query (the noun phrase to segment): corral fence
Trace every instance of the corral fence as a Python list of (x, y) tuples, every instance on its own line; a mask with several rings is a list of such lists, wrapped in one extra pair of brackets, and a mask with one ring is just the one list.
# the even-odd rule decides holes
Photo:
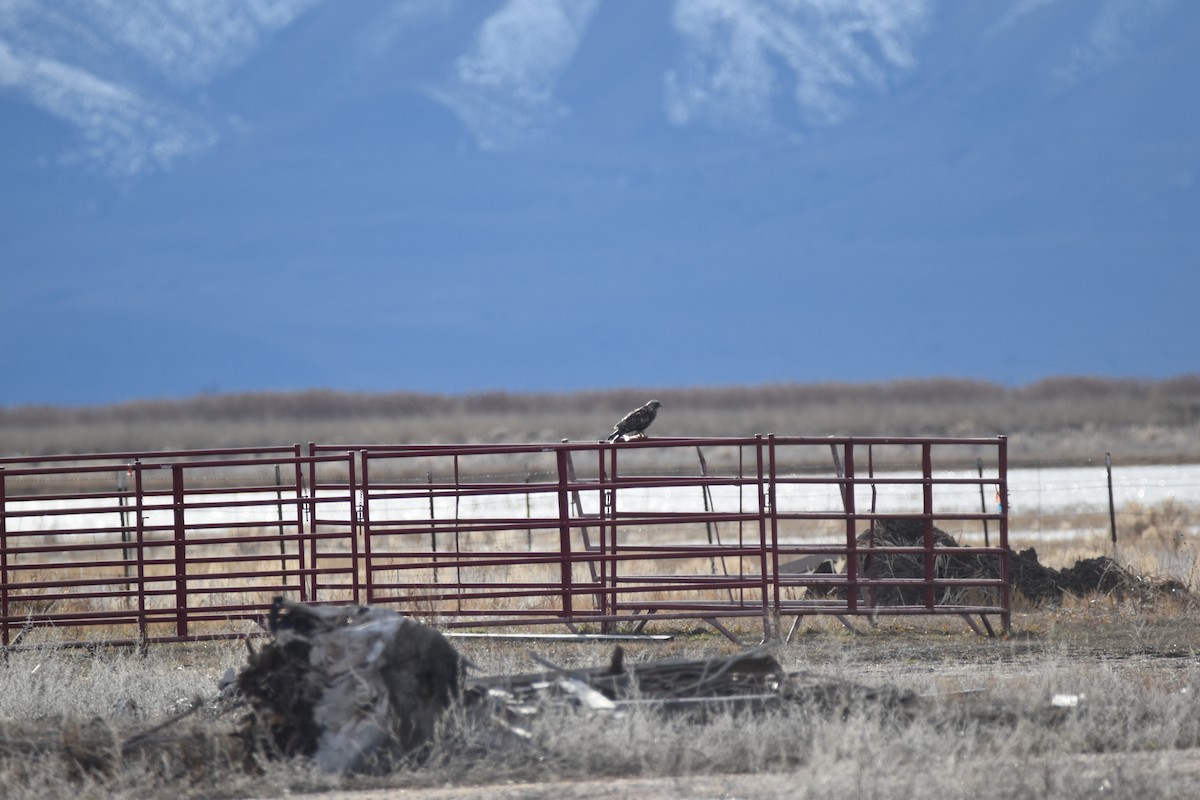
[[(850, 627), (852, 618), (886, 615), (953, 615), (981, 633), (993, 634), (992, 617), (1009, 629), (1006, 438), (765, 437), (669, 438), (624, 442), (451, 445), (320, 445), (0, 459), (0, 633), (4, 647), (73, 644), (140, 644), (256, 635), (276, 595), (304, 602), (382, 604), (444, 628), (507, 628), (556, 625), (575, 631), (642, 633), (651, 622), (704, 621), (734, 639), (748, 622), (765, 637), (790, 637), (803, 618), (831, 614)], [(985, 546), (963, 547), (945, 532), (983, 531)]]

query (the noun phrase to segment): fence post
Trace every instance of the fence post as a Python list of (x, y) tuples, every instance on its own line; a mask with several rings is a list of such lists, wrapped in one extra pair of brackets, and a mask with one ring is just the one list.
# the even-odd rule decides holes
[(561, 445), (556, 449), (558, 478), (558, 503), (560, 538), (560, 590), (563, 615), (568, 622), (573, 615), (572, 598), (572, 574), (570, 528), (570, 515), (568, 473), (568, 455), (566, 447)]
[[(363, 551), (366, 606), (374, 603), (374, 578), (372, 553), (369, 492), (370, 481), (368, 464), (369, 460), (369, 453), (365, 449), (360, 451), (362, 492), (361, 515), (361, 524), (363, 535)], [(354, 503), (353, 486), (351, 486), (350, 496), (352, 507)]]
[(847, 556), (846, 570), (847, 578), (847, 605), (849, 613), (857, 613), (859, 586), (856, 525), (857, 517), (855, 507), (853, 439), (848, 439), (844, 441), (845, 459), (844, 469), (839, 465), (839, 484), (842, 493), (846, 518)]
[(1001, 548), (1000, 559), (1000, 590), (1002, 613), (1002, 625), (1005, 635), (1010, 631), (1011, 615), (1010, 607), (1011, 599), (1009, 577), (1008, 517), (1009, 503), (1007, 481), (1008, 459), (1006, 436), (999, 436), (998, 441), (998, 473), (997, 492), (1000, 497), (999, 541), (997, 545)]
[(144, 511), (144, 492), (142, 467), (140, 459), (135, 459), (129, 467), (133, 470), (134, 482), (134, 506), (137, 564), (137, 591), (139, 636), (143, 648), (147, 647), (148, 631), (146, 612), (145, 526)]
[(926, 609), (933, 610), (935, 602), (935, 594), (934, 585), (936, 557), (935, 559), (933, 532), (933, 520), (931, 516), (933, 512), (932, 457), (932, 445), (927, 441), (922, 443), (923, 512), (923, 536), (925, 553), (924, 560), (924, 575), (925, 585), (924, 592)]
[[(609, 526), (609, 514), (611, 507), (609, 489), (605, 488), (608, 475), (605, 465), (606, 452), (602, 447), (596, 450), (597, 462), (597, 485), (599, 553), (601, 557), (599, 567), (601, 592), (596, 596), (600, 615), (605, 617), (616, 614), (617, 561), (614, 557), (616, 552), (615, 527)], [(615, 630), (614, 623), (605, 619), (601, 624), (601, 632), (605, 634), (611, 633)]]
[[(305, 512), (304, 479), (302, 460), (302, 451), (299, 443), (294, 443), (294, 479), (296, 530), (295, 544), (297, 549), (297, 582), (299, 599), (304, 600), (303, 567), (304, 562), (303, 553), (303, 546), (305, 530), (304, 521)], [(310, 443), (309, 455), (310, 459), (314, 456), (312, 443)], [(283, 585), (287, 586), (286, 574)]]
[(176, 635), (181, 638), (186, 638), (188, 633), (186, 535), (185, 526), (185, 504), (183, 470), (183, 464), (172, 464), (172, 494), (175, 572)]
[[(354, 488), (356, 483), (354, 451), (347, 451), (348, 482), (350, 487), (349, 498), (349, 514), (350, 526), (349, 535), (352, 600), (355, 605), (360, 605), (359, 555), (358, 557), (357, 541), (359, 522), (359, 510), (356, 506)], [(366, 499), (366, 487), (364, 482), (363, 489), (363, 501), (362, 508), (365, 513)]]
[(1106, 452), (1105, 460), (1106, 464), (1108, 497), (1111, 537), (1113, 548), (1113, 558), (1115, 562), (1118, 556), (1117, 531), (1115, 516), (1115, 508), (1113, 490), (1111, 453)]
[(2, 620), (0, 627), (2, 631), (2, 643), (6, 648), (10, 642), (9, 606), (8, 573), (8, 546), (7, 542), (5, 469), (0, 466), (0, 616)]
[[(776, 622), (776, 636), (782, 639), (781, 620), (781, 596), (779, 570), (778, 528), (776, 478), (776, 446), (774, 434), (767, 434), (767, 458), (765, 472), (763, 465), (762, 435), (756, 435), (758, 454), (758, 477), (761, 489), (765, 491), (766, 516), (761, 520), (760, 553), (760, 573), (763, 577), (764, 640), (771, 636), (768, 620), (773, 617)], [(770, 577), (768, 584), (768, 558)]]
[[(318, 547), (319, 543), (317, 536), (319, 527), (319, 515), (321, 508), (317, 498), (316, 458), (310, 464), (312, 477), (309, 494), (309, 536), (307, 541), (308, 549), (308, 583), (309, 599), (313, 602), (317, 602), (318, 584), (317, 572), (319, 557)], [(353, 491), (352, 486), (346, 486), (347, 490), (350, 496), (350, 503), (353, 507)]]
[[(303, 522), (306, 516), (308, 520), (308, 534), (315, 534), (317, 529), (317, 499), (319, 480), (316, 472), (317, 466), (317, 445), (310, 441), (308, 445), (309, 463), (307, 500), (298, 504), (298, 521), (300, 536), (297, 540), (297, 577), (301, 603), (310, 600), (309, 594), (310, 590), (308, 577), (309, 559), (305, 546), (312, 538), (307, 536)], [(302, 498), (304, 493), (302, 484), (297, 487)], [(300, 474), (301, 482), (304, 476)]]
[(460, 454), (456, 454), (452, 457), (454, 490), (454, 518), (453, 539), (454, 543), (455, 607), (456, 612), (461, 615), (464, 589), (462, 569), (464, 561), (461, 543), (461, 516), (460, 511), (462, 495), (462, 488), (460, 470)]

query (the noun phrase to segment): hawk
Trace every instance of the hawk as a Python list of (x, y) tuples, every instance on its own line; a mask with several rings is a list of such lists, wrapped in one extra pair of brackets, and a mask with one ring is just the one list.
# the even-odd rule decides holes
[(614, 427), (612, 433), (608, 436), (607, 441), (614, 441), (623, 436), (635, 436), (639, 438), (645, 438), (645, 430), (656, 418), (657, 410), (662, 404), (657, 400), (651, 400), (647, 404), (632, 411), (619, 420)]

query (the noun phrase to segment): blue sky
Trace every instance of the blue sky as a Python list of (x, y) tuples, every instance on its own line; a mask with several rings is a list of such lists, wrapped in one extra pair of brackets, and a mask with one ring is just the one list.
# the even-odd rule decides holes
[(163, 0), (0, 0), (0, 405), (100, 403), (223, 392), (325, 388), (352, 391), (528, 391), (960, 377), (1017, 385), (1060, 374), (1158, 378), (1196, 372), (1200, 286), (1200, 102), (1200, 4), (1178, 0), (504, 0)]

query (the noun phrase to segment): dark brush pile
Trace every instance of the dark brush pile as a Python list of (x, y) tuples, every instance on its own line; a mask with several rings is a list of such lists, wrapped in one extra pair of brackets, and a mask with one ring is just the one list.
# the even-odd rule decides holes
[[(935, 557), (933, 574), (935, 579), (996, 578), (995, 557), (973, 554), (955, 553), (952, 549), (960, 546), (953, 536), (934, 526), (932, 533), (934, 547), (940, 549)], [(925, 545), (923, 521), (910, 519), (878, 519), (872, 527), (857, 537), (858, 547), (921, 547)], [(859, 574), (871, 579), (902, 578), (924, 579), (924, 554), (896, 553), (869, 553), (859, 556)], [(870, 604), (887, 605), (925, 605), (924, 588), (884, 586), (871, 589)], [(934, 602), (940, 605), (956, 605), (966, 603), (972, 589), (968, 587), (944, 587), (937, 590)]]
[(1061, 604), (1065, 593), (1080, 597), (1095, 594), (1109, 595), (1119, 600), (1133, 600), (1151, 602), (1164, 597), (1182, 597), (1188, 595), (1187, 587), (1175, 579), (1159, 580), (1137, 574), (1105, 556), (1079, 560), (1071, 567), (1059, 570), (1041, 565), (1034, 547), (1016, 552), (1010, 552), (1009, 567), (1009, 584), (1031, 601), (1037, 603)]
[[(1149, 603), (1165, 597), (1188, 596), (1187, 586), (1174, 579), (1161, 580), (1138, 574), (1105, 556), (1079, 560), (1071, 567), (1059, 570), (1040, 564), (1035, 548), (1009, 552), (1009, 585), (1034, 603), (1060, 604), (1066, 594), (1080, 597), (1098, 594)], [(997, 556), (956, 552), (960, 545), (951, 535), (934, 526), (931, 533), (936, 551), (933, 572), (935, 579), (995, 579), (1000, 575)], [(925, 555), (920, 553), (884, 553), (859, 551), (858, 574), (869, 579), (923, 579)], [(897, 518), (877, 520), (872, 527), (856, 537), (859, 548), (924, 547), (924, 521)], [(860, 603), (888, 606), (924, 604), (924, 588), (909, 586), (880, 586), (865, 591)], [(944, 587), (937, 590), (935, 604), (953, 605), (983, 600), (991, 604), (999, 603), (993, 587)], [(827, 592), (824, 596), (842, 597), (843, 593), (836, 589)]]

